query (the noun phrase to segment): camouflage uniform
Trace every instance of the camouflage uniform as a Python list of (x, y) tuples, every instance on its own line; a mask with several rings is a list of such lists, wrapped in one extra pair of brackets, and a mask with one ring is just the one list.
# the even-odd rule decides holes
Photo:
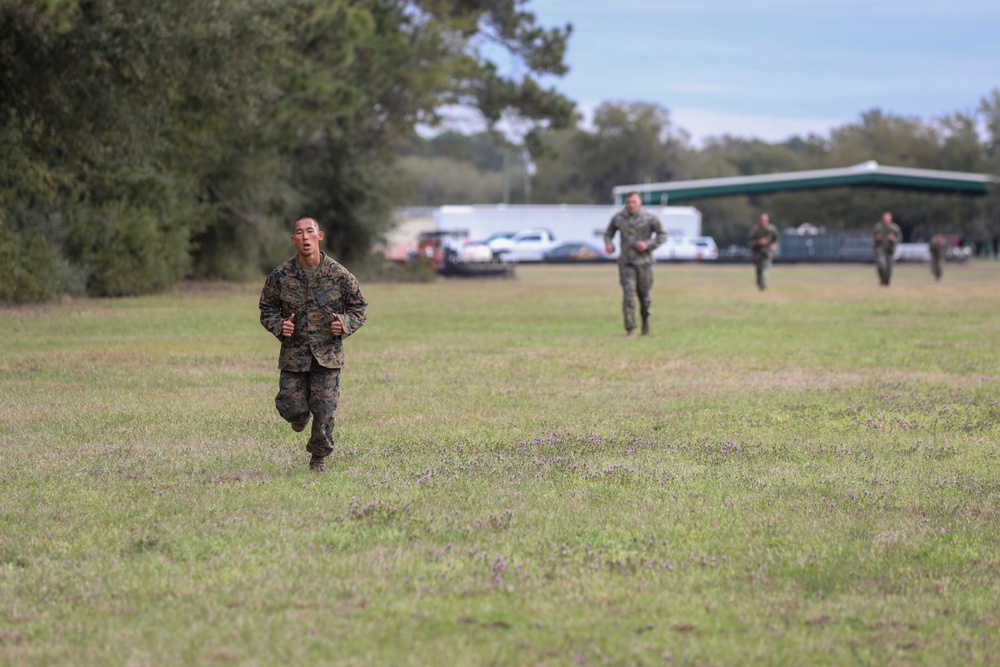
[[(616, 231), (620, 234), (621, 250), (618, 260), (620, 283), (623, 290), (623, 302), (622, 309), (626, 331), (631, 332), (636, 328), (635, 307), (636, 296), (639, 299), (644, 333), (648, 331), (648, 319), (650, 315), (654, 260), (652, 250), (665, 242), (667, 237), (658, 218), (654, 215), (641, 209), (631, 215), (624, 209), (613, 216), (604, 235), (605, 246), (611, 245)], [(645, 241), (649, 247), (641, 253), (632, 246), (639, 241)]]
[(943, 264), (947, 249), (947, 242), (943, 236), (939, 234), (935, 234), (930, 240), (929, 247), (931, 258), (931, 271), (937, 282), (941, 279), (943, 271)]
[(892, 221), (887, 225), (880, 221), (873, 230), (873, 247), (877, 269), (881, 285), (888, 286), (891, 280), (894, 263), (894, 256), (897, 244), (902, 241), (902, 233), (900, 227)]
[(752, 250), (752, 258), (756, 268), (756, 280), (759, 290), (766, 290), (768, 282), (768, 270), (772, 260), (773, 252), (771, 246), (777, 243), (779, 239), (778, 229), (772, 224), (768, 223), (763, 227), (759, 224), (754, 224), (748, 235), (748, 243)]
[[(274, 401), (280, 415), (293, 424), (306, 422), (313, 415), (311, 435), (306, 448), (313, 456), (324, 457), (333, 452), (333, 436), (334, 418), (339, 398), (340, 371), (344, 362), (342, 339), (352, 334), (365, 323), (367, 304), (356, 279), (348, 270), (322, 252), (320, 262), (310, 276), (294, 257), (279, 265), (267, 278), (259, 302), (261, 324), (281, 341), (279, 391)], [(294, 312), (294, 334), (288, 339), (282, 335), (282, 324)], [(343, 327), (343, 336), (334, 336), (330, 329), (334, 318), (339, 318)]]

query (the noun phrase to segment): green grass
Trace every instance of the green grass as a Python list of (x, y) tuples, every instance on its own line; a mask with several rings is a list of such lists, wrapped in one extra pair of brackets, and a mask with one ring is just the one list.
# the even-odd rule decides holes
[(517, 280), (364, 285), (370, 304), (368, 324), (347, 342), (335, 455), (325, 476), (308, 473), (303, 434), (294, 434), (275, 412), (277, 342), (257, 324), (259, 285), (191, 284), (160, 296), (1, 310), (0, 322), (0, 663), (13, 665), (336, 664), (488, 665), (997, 664), (1000, 653), (1000, 289), (1000, 262), (950, 266), (938, 285), (924, 266), (899, 266), (892, 288), (879, 288), (873, 266), (777, 266), (767, 293), (757, 293), (748, 266), (659, 266), (655, 277), (653, 336), (624, 339), (615, 267), (520, 267)]

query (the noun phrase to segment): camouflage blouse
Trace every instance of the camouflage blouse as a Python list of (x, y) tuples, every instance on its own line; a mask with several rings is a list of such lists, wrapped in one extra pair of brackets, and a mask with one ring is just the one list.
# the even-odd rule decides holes
[[(604, 242), (606, 246), (611, 244), (616, 231), (620, 234), (621, 250), (618, 260), (619, 264), (637, 264), (641, 265), (653, 263), (652, 251), (666, 241), (667, 236), (658, 217), (653, 214), (641, 209), (634, 214), (630, 214), (624, 209), (613, 216), (604, 234)], [(637, 241), (645, 241), (648, 245), (647, 251), (639, 252), (633, 246)]]
[(779, 239), (779, 234), (777, 228), (772, 224), (769, 223), (763, 227), (759, 224), (753, 225), (748, 235), (748, 242), (755, 258), (759, 257), (764, 259), (771, 257), (773, 253), (771, 246), (777, 243)]
[(877, 251), (881, 251), (890, 254), (894, 253), (897, 245), (902, 241), (902, 234), (901, 229), (896, 223), (892, 222), (887, 226), (880, 222), (875, 225), (873, 232), (873, 248)]
[[(322, 252), (321, 262), (310, 278), (294, 257), (279, 265), (266, 279), (259, 301), (260, 323), (282, 342), (278, 366), (283, 370), (303, 372), (310, 370), (313, 356), (323, 367), (340, 369), (344, 364), (342, 339), (357, 331), (366, 321), (367, 302), (355, 277), (344, 267)], [(282, 324), (293, 312), (295, 330), (289, 339), (282, 335)], [(340, 319), (343, 327), (343, 336), (334, 336), (331, 329), (334, 318)]]

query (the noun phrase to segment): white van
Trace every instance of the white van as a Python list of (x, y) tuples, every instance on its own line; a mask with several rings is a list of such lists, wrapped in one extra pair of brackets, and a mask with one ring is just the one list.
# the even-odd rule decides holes
[(658, 261), (703, 260), (718, 260), (718, 248), (713, 238), (706, 236), (697, 236), (695, 237), (668, 237), (667, 241), (653, 251), (653, 257)]

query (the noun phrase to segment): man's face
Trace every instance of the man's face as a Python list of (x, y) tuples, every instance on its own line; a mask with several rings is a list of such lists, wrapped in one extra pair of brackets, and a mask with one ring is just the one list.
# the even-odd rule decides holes
[(299, 255), (303, 257), (311, 257), (319, 254), (319, 243), (324, 237), (323, 232), (319, 230), (316, 221), (306, 218), (295, 222), (293, 229), (292, 240), (297, 249)]
[(630, 195), (626, 200), (626, 209), (628, 213), (633, 214), (639, 210), (641, 206), (641, 198), (637, 195)]
[(892, 217), (891, 213), (883, 213), (882, 218), (882, 222), (884, 226), (888, 226), (892, 221)]
[(766, 227), (769, 223), (769, 218), (768, 214), (762, 214), (759, 218), (759, 226), (762, 227)]

